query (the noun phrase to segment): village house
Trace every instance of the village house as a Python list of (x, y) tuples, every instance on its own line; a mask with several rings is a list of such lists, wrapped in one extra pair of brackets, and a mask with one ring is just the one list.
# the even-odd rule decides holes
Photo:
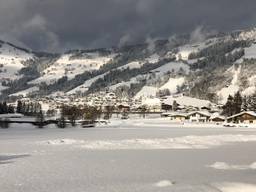
[(216, 113), (212, 115), (209, 120), (211, 121), (209, 122), (216, 123), (221, 123), (225, 122), (226, 118), (225, 117), (220, 115), (217, 113)]
[(169, 116), (172, 121), (179, 122), (183, 122), (187, 119), (187, 115), (185, 114), (183, 114), (179, 113), (181, 114), (176, 113), (178, 114), (173, 114)]
[(187, 115), (187, 117), (188, 121), (191, 122), (198, 122), (196, 123), (203, 122), (208, 122), (211, 116), (211, 115), (206, 112), (202, 111), (195, 111), (190, 113)]
[(256, 122), (256, 113), (252, 111), (245, 111), (234, 115), (227, 118), (227, 122), (232, 123), (240, 123), (253, 124), (251, 123), (255, 124)]

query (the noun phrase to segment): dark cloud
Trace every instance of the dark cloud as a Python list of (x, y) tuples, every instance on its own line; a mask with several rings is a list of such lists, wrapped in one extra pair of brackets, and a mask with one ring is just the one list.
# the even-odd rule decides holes
[(87, 48), (106, 47), (114, 45), (123, 45), (129, 43), (148, 41), (157, 38), (167, 38), (176, 33), (190, 33), (194, 31), (191, 37), (196, 38), (204, 38), (199, 35), (203, 29), (199, 26), (206, 26), (214, 30), (223, 31), (253, 27), (256, 21), (256, 0), (0, 0), (0, 38), (8, 40), (23, 46), (25, 45), (36, 50), (61, 51), (71, 48)]

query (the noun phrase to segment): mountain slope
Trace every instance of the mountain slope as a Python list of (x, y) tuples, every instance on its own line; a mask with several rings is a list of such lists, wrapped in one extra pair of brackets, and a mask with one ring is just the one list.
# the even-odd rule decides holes
[(181, 93), (202, 99), (207, 99), (215, 102), (224, 103), (228, 95), (240, 90), (245, 95), (251, 94), (256, 91), (256, 85), (254, 82), (256, 75), (256, 29), (239, 31), (207, 37), (203, 42), (190, 42), (189, 36), (177, 36), (175, 41), (161, 40), (155, 41), (153, 46), (146, 44), (141, 44), (117, 48), (89, 50), (73, 50), (63, 54), (37, 53), (16, 47), (10, 43), (0, 42), (0, 80), (1, 84), (0, 89), (2, 98), (9, 96), (38, 96), (49, 95), (61, 91), (68, 95), (84, 95), (107, 89), (117, 92), (121, 95), (125, 95), (133, 97), (153, 97), (161, 95)]

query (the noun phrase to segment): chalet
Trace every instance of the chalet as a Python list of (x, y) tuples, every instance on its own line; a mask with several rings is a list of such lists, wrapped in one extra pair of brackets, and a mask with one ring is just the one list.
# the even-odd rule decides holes
[(230, 124), (231, 122), (234, 123), (244, 123), (249, 124), (256, 123), (256, 113), (252, 111), (245, 111), (234, 115), (227, 118), (227, 120)]
[(192, 112), (187, 115), (187, 119), (191, 122), (198, 122), (196, 123), (203, 122), (208, 122), (211, 116), (211, 115), (206, 112), (200, 111), (195, 111), (193, 112)]
[(219, 116), (215, 116), (217, 117), (210, 117), (210, 121), (216, 123), (226, 122), (225, 121), (225, 117)]
[(209, 122), (217, 123), (221, 123), (225, 122), (226, 118), (225, 117), (220, 115), (217, 113), (216, 113), (212, 115), (209, 120), (211, 121)]
[(179, 122), (183, 122), (187, 119), (187, 115), (185, 114), (173, 114), (171, 115), (170, 116), (171, 120), (174, 121)]

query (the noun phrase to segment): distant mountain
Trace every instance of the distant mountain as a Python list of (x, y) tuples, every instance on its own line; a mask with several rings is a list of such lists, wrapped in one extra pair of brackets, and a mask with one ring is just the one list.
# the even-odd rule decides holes
[(189, 35), (183, 35), (177, 36), (171, 40), (158, 40), (148, 44), (142, 44), (127, 46), (120, 48), (109, 48), (90, 50), (72, 50), (63, 54), (40, 53), (21, 48), (7, 42), (0, 41), (0, 84), (1, 98), (23, 96), (33, 97), (53, 94), (60, 91), (68, 95), (76, 95), (80, 96), (106, 89), (111, 90), (120, 95), (124, 95), (137, 98), (142, 97), (153, 97), (161, 95), (181, 93), (195, 97), (221, 103), (225, 102), (228, 94), (233, 94), (239, 90), (245, 95), (250, 95), (256, 91), (256, 29), (237, 31), (225, 34), (220, 34), (213, 36), (208, 36), (203, 42), (191, 42)]

